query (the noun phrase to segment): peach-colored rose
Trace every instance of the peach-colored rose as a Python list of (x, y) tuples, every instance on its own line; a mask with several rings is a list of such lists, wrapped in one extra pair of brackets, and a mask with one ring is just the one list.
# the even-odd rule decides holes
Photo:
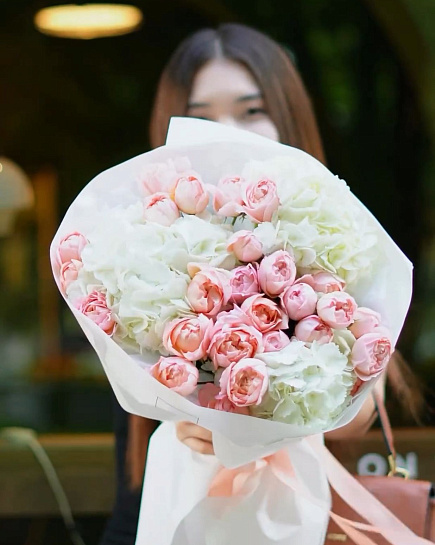
[(346, 329), (353, 321), (357, 305), (353, 297), (346, 293), (347, 292), (334, 292), (322, 295), (317, 304), (317, 313), (321, 320), (334, 329)]
[(314, 313), (316, 309), (317, 301), (317, 295), (313, 288), (308, 284), (298, 282), (286, 288), (280, 296), (281, 301), (290, 319), (298, 321)]
[(108, 308), (105, 294), (99, 291), (95, 290), (80, 301), (77, 308), (81, 312), (95, 323), (105, 332), (109, 335), (113, 334), (116, 324), (112, 311)]
[(385, 369), (392, 354), (392, 344), (389, 336), (389, 332), (384, 328), (378, 327), (374, 332), (365, 334), (358, 338), (354, 343), (351, 354), (351, 363), (356, 374), (363, 382), (379, 375)]
[(72, 259), (71, 261), (63, 263), (60, 270), (60, 283), (62, 291), (65, 293), (69, 285), (76, 280), (77, 280), (78, 274), (80, 270), (83, 266), (82, 262), (78, 260)]
[(243, 212), (252, 220), (257, 223), (267, 222), (271, 221), (274, 212), (278, 209), (280, 202), (277, 192), (276, 184), (271, 180), (267, 179), (263, 179), (254, 183), (244, 185), (242, 194), (243, 202)]
[(199, 376), (198, 370), (193, 363), (181, 357), (174, 357), (161, 357), (157, 363), (150, 368), (150, 373), (154, 378), (167, 387), (184, 396), (190, 395), (196, 388)]
[(349, 328), (353, 335), (358, 338), (367, 333), (373, 332), (375, 328), (379, 327), (381, 324), (381, 318), (380, 314), (373, 310), (369, 308), (363, 307), (358, 307), (354, 315), (354, 322)]
[(262, 291), (271, 297), (277, 297), (283, 292), (286, 287), (292, 285), (296, 276), (296, 266), (293, 256), (288, 252), (283, 250), (279, 250), (263, 258), (259, 267), (259, 281)]
[(210, 267), (203, 267), (193, 277), (187, 289), (187, 298), (193, 310), (197, 313), (202, 313), (209, 317), (217, 315), (228, 302), (232, 293), (229, 275), (226, 271)]
[(198, 400), (201, 406), (211, 408), (217, 410), (228, 412), (249, 415), (249, 410), (245, 407), (238, 407), (231, 403), (227, 396), (220, 393), (220, 389), (212, 383), (208, 383), (199, 389), (198, 394)]
[(263, 296), (262, 294), (256, 294), (251, 296), (242, 303), (241, 310), (251, 319), (254, 326), (262, 333), (278, 329), (286, 329), (288, 326), (288, 318), (284, 311), (272, 300)]
[(183, 357), (190, 361), (195, 361), (203, 359), (206, 356), (210, 341), (210, 335), (213, 324), (212, 320), (201, 314), (197, 316), (180, 318), (172, 321), (166, 324), (163, 335), (163, 346), (171, 353)]
[(330, 273), (326, 272), (318, 272), (311, 274), (306, 274), (299, 278), (298, 281), (300, 283), (305, 283), (311, 286), (316, 292), (329, 293), (337, 291), (342, 291), (345, 287), (345, 282)]
[(207, 206), (209, 200), (209, 196), (199, 175), (192, 175), (179, 177), (175, 184), (173, 192), (173, 199), (180, 210), (185, 213), (190, 214), (198, 214), (204, 211)]
[(227, 396), (231, 403), (239, 407), (246, 407), (260, 404), (268, 388), (268, 380), (267, 367), (265, 363), (255, 358), (246, 358), (228, 366), (222, 374), (220, 381), (221, 393)]
[(276, 331), (271, 331), (263, 335), (263, 340), (264, 352), (275, 352), (281, 350), (290, 343), (289, 337), (281, 330), (274, 330)]
[(242, 230), (233, 234), (228, 241), (227, 248), (228, 252), (233, 252), (238, 260), (247, 263), (257, 261), (263, 254), (262, 245), (258, 238), (250, 231)]
[(325, 344), (331, 341), (333, 337), (332, 329), (317, 316), (315, 314), (304, 318), (296, 324), (294, 334), (297, 339), (306, 342), (311, 342), (315, 341), (320, 344)]
[(250, 322), (246, 315), (239, 320), (234, 313), (226, 312), (223, 316), (219, 316), (211, 332), (211, 340), (208, 352), (216, 370), (220, 366), (225, 368), (232, 363), (237, 362), (242, 359), (251, 357), (263, 350), (261, 333), (253, 326), (243, 322)]
[(242, 199), (241, 192), (244, 181), (240, 176), (228, 176), (221, 179), (214, 190), (213, 201), (213, 207), (219, 216), (234, 217), (242, 213)]
[(163, 193), (155, 193), (144, 200), (144, 211), (143, 216), (146, 221), (160, 224), (166, 226), (170, 226), (174, 221), (180, 217), (180, 213), (177, 206), (170, 197), (169, 194)]
[(230, 285), (232, 290), (231, 301), (236, 304), (240, 304), (248, 297), (256, 293), (259, 293), (258, 274), (258, 263), (250, 264), (242, 266), (236, 268), (231, 271)]
[(60, 267), (64, 263), (69, 262), (73, 260), (80, 261), (81, 259), (81, 253), (83, 249), (88, 243), (87, 239), (81, 234), (77, 232), (73, 232), (63, 238), (59, 243), (57, 250), (57, 262)]

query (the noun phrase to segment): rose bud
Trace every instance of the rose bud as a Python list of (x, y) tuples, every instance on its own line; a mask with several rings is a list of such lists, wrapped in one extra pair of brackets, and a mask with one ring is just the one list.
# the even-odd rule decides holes
[(223, 371), (220, 381), (221, 393), (227, 396), (230, 402), (239, 407), (245, 407), (260, 404), (268, 388), (268, 380), (267, 367), (265, 363), (255, 358), (246, 358), (236, 363), (233, 363)]
[(286, 287), (292, 285), (296, 276), (296, 267), (294, 259), (289, 252), (283, 250), (279, 250), (263, 258), (259, 267), (259, 281), (262, 291), (273, 298), (280, 295)]
[(161, 357), (157, 363), (150, 368), (150, 373), (154, 378), (167, 387), (184, 396), (190, 395), (196, 388), (199, 376), (198, 370), (194, 364), (183, 358), (182, 357)]
[(264, 352), (274, 352), (282, 350), (286, 345), (290, 344), (290, 340), (288, 336), (281, 330), (276, 330), (268, 332), (263, 335), (263, 342)]
[(227, 367), (231, 364), (239, 361), (244, 358), (248, 358), (252, 357), (259, 352), (263, 352), (262, 339), (262, 335), (254, 326), (243, 323), (233, 318), (232, 313), (223, 313), (218, 318), (211, 333), (212, 336), (208, 353), (214, 365), (215, 370), (219, 367)]
[(204, 211), (207, 206), (209, 199), (209, 197), (203, 183), (198, 176), (190, 175), (188, 176), (180, 177), (176, 182), (173, 192), (173, 199), (180, 210), (185, 213), (190, 214), (198, 214)]
[(220, 389), (212, 383), (207, 383), (198, 391), (198, 400), (201, 406), (227, 412), (249, 415), (249, 410), (245, 407), (238, 407), (231, 403), (227, 396), (220, 393)]
[(353, 335), (358, 338), (367, 333), (373, 332), (375, 328), (379, 327), (381, 324), (381, 318), (380, 314), (373, 310), (369, 308), (363, 307), (358, 307), (354, 315), (354, 322), (349, 328)]
[(313, 288), (307, 284), (298, 282), (286, 288), (280, 296), (281, 301), (290, 319), (298, 321), (314, 313), (316, 309), (317, 301), (317, 295)]
[(73, 232), (62, 239), (59, 243), (57, 250), (57, 260), (59, 267), (64, 263), (69, 262), (73, 260), (80, 261), (81, 259), (81, 253), (83, 249), (88, 243), (87, 239), (81, 234), (77, 232)]
[(267, 222), (271, 221), (273, 214), (278, 208), (280, 203), (275, 183), (268, 179), (263, 179), (254, 183), (244, 185), (242, 194), (243, 202), (243, 212), (253, 221), (257, 223)]
[(351, 354), (351, 362), (355, 373), (361, 380), (366, 381), (377, 376), (385, 369), (392, 354), (392, 344), (389, 336), (389, 332), (384, 328), (378, 327), (374, 332), (365, 334), (358, 338), (354, 343)]
[(346, 329), (353, 321), (357, 305), (354, 299), (350, 295), (345, 292), (334, 292), (323, 295), (319, 300), (317, 304), (317, 313), (321, 320), (334, 329)]
[(166, 324), (163, 335), (163, 346), (171, 353), (183, 357), (188, 360), (193, 362), (202, 359), (206, 356), (210, 341), (210, 333), (214, 322), (202, 314), (192, 317), (190, 316), (174, 320)]
[(305, 283), (309, 285), (313, 288), (315, 292), (328, 293), (339, 291), (343, 291), (345, 287), (345, 282), (330, 273), (326, 272), (318, 272), (311, 274), (306, 274), (298, 279), (298, 283)]
[(197, 313), (202, 313), (210, 317), (217, 315), (228, 302), (232, 293), (230, 284), (229, 273), (226, 271), (209, 267), (203, 267), (194, 276), (187, 289), (187, 298), (193, 310)]
[(314, 314), (303, 319), (296, 324), (294, 334), (297, 339), (304, 342), (311, 342), (315, 341), (320, 344), (325, 344), (331, 341), (333, 337), (332, 329), (317, 316)]
[(219, 216), (236, 217), (243, 211), (242, 206), (242, 202), (241, 192), (244, 180), (238, 176), (224, 177), (219, 181), (214, 191), (213, 200), (213, 207)]
[(251, 231), (242, 230), (233, 234), (228, 241), (227, 248), (228, 251), (233, 253), (239, 261), (246, 262), (253, 262), (258, 260), (263, 255), (261, 242), (258, 239)]
[(232, 290), (231, 301), (239, 306), (246, 298), (256, 293), (259, 293), (258, 274), (258, 264), (250, 264), (238, 267), (231, 271), (230, 285)]
[(276, 303), (260, 294), (255, 294), (244, 301), (241, 306), (241, 310), (250, 318), (253, 324), (260, 332), (265, 333), (277, 329), (286, 329), (288, 326), (288, 317)]
[(116, 324), (111, 310), (108, 308), (105, 294), (96, 290), (95, 290), (79, 302), (78, 307), (79, 311), (89, 318), (100, 327), (103, 331), (109, 335), (113, 334)]
[(68, 286), (77, 279), (80, 270), (83, 266), (83, 262), (73, 259), (69, 262), (66, 262), (62, 264), (60, 271), (60, 283), (62, 292), (66, 293)]
[(180, 213), (178, 208), (167, 193), (156, 193), (144, 199), (144, 211), (143, 216), (146, 221), (160, 224), (166, 226), (170, 226), (174, 221), (180, 217)]

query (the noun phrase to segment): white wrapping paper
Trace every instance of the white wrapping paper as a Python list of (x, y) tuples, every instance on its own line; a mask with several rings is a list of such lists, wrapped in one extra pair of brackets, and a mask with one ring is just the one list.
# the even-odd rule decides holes
[[(279, 544), (316, 545), (322, 543), (328, 517), (329, 493), (321, 463), (303, 437), (326, 431), (308, 427), (302, 430), (290, 425), (201, 407), (163, 386), (143, 370), (144, 362), (137, 356), (129, 355), (95, 324), (66, 301), (98, 355), (119, 402), (126, 411), (146, 417), (167, 421), (157, 430), (150, 444), (137, 545), (203, 545), (215, 545), (248, 543), (252, 545)], [(69, 232), (78, 231), (84, 234), (92, 227), (96, 211), (105, 205), (132, 204), (140, 198), (136, 180), (144, 164), (164, 161), (171, 157), (186, 156), (208, 184), (231, 171), (236, 172), (250, 159), (265, 160), (275, 156), (308, 157), (304, 152), (271, 141), (256, 135), (210, 122), (175, 117), (171, 122), (166, 146), (134, 158), (99, 175), (86, 186), (67, 212), (52, 243), (51, 252), (52, 264), (58, 243)], [(412, 265), (370, 213), (355, 199), (377, 230), (379, 245), (384, 256), (383, 266), (378, 272), (375, 282), (361, 284), (353, 294), (360, 305), (368, 306), (381, 312), (392, 334), (393, 344), (397, 341), (410, 303), (412, 284)], [(256, 491), (244, 498), (206, 498), (208, 486), (219, 466), (236, 467), (270, 454), (287, 447), (295, 470), (313, 495), (325, 505), (322, 509), (308, 503), (306, 499), (293, 497), (291, 489), (273, 481), (274, 477), (267, 469), (262, 472)], [(191, 421), (211, 430), (216, 456), (202, 456), (194, 453), (175, 439), (173, 420)], [(355, 416), (369, 394), (367, 387), (329, 430), (345, 425)], [(311, 173), (328, 171), (322, 164), (311, 157), (308, 162)], [(144, 355), (147, 363), (154, 363), (158, 357), (150, 352)], [(206, 177), (213, 170), (213, 179)]]

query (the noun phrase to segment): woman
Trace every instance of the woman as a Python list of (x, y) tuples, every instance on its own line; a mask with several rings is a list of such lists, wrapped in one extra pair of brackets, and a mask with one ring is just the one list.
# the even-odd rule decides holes
[[(302, 149), (325, 163), (321, 140), (310, 101), (301, 79), (286, 51), (275, 42), (263, 34), (245, 26), (234, 24), (225, 24), (214, 30), (209, 29), (198, 31), (181, 43), (164, 70), (159, 83), (151, 119), (150, 132), (152, 148), (164, 144), (169, 119), (173, 116), (190, 116), (208, 119), (252, 131), (275, 140)], [(138, 488), (142, 481), (147, 445), (155, 424), (149, 420), (129, 415), (129, 435), (128, 458), (132, 486)], [(181, 422), (176, 425), (177, 438), (193, 450), (203, 454), (213, 454), (211, 432), (191, 423)], [(374, 406), (370, 397), (357, 417), (348, 425), (326, 435), (331, 440), (360, 436), (369, 428), (373, 420)], [(133, 543), (134, 539), (121, 541), (118, 535), (118, 543)], [(104, 544), (115, 543), (107, 535)]]

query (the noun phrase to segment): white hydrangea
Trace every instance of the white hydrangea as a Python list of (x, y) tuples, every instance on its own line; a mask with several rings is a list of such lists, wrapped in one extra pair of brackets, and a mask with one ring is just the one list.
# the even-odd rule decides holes
[(255, 409), (255, 415), (299, 426), (306, 425), (315, 427), (319, 429), (325, 429), (339, 416), (350, 401), (350, 393), (354, 380), (354, 376), (348, 365), (348, 359), (334, 343), (324, 344), (312, 343), (309, 347), (300, 341), (293, 341), (281, 351), (259, 354), (255, 356), (268, 364), (269, 386), (268, 394), (262, 404)]

